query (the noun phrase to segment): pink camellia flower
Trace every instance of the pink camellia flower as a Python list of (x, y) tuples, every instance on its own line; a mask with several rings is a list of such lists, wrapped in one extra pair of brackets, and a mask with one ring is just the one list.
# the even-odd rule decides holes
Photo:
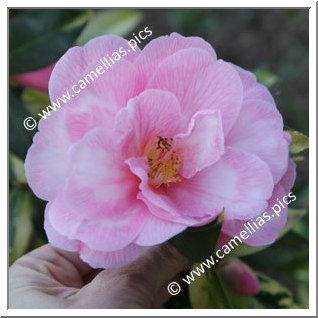
[[(36, 196), (49, 201), (45, 213), (45, 227), (50, 243), (70, 251), (78, 251), (82, 259), (94, 267), (110, 268), (123, 265), (135, 259), (146, 247), (162, 243), (189, 227), (199, 226), (213, 221), (225, 207), (223, 235), (235, 235), (242, 222), (259, 215), (279, 197), (289, 192), (295, 177), (295, 166), (288, 158), (289, 135), (283, 132), (283, 121), (268, 90), (257, 82), (253, 74), (217, 58), (212, 46), (198, 37), (185, 37), (174, 33), (153, 40), (141, 51), (130, 52), (63, 107), (48, 118), (39, 122), (39, 129), (28, 152), (25, 165), (27, 179)], [(83, 47), (72, 47), (57, 63), (50, 78), (49, 92), (52, 102), (98, 66), (101, 57), (123, 48), (129, 52), (127, 41), (117, 36), (101, 36), (90, 41)], [(287, 208), (276, 221), (270, 222), (250, 238), (249, 245), (260, 245), (273, 242), (286, 221)]]
[(30, 87), (46, 92), (48, 91), (48, 83), (53, 69), (55, 65), (55, 63), (54, 63), (47, 66), (37, 70), (25, 73), (12, 75), (10, 78), (18, 83), (25, 86)]

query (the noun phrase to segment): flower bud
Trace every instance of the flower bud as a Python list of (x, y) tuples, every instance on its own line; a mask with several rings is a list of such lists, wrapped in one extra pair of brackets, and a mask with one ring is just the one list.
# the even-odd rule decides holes
[(237, 259), (229, 259), (220, 265), (219, 273), (223, 282), (230, 291), (241, 296), (249, 296), (254, 295), (258, 293), (260, 289), (260, 284), (258, 279), (250, 267), (241, 261)]
[(11, 80), (12, 80), (24, 86), (30, 87), (46, 92), (48, 91), (48, 83), (53, 69), (55, 65), (55, 63), (53, 63), (43, 68), (33, 71), (25, 73), (19, 74), (15, 74), (11, 76)]

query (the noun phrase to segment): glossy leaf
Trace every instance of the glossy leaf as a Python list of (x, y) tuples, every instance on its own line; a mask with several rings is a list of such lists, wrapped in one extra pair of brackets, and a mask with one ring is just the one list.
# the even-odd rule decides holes
[(304, 160), (304, 156), (298, 155), (300, 156), (294, 156), (290, 158), (295, 162), (300, 162)]
[[(224, 287), (222, 282), (215, 268), (206, 269), (205, 275), (203, 274), (195, 279), (189, 286), (189, 295), (192, 306), (192, 308), (199, 309), (228, 309), (232, 308), (232, 304), (230, 302), (227, 291)], [(201, 266), (198, 263), (193, 265), (192, 269), (194, 269), (198, 266)]]
[(11, 152), (15, 154), (23, 160), (24, 160), (28, 149), (32, 143), (32, 138), (35, 133), (37, 129), (31, 130), (27, 130), (24, 126), (24, 120), (31, 115), (25, 108), (17, 96), (13, 93), (10, 88), (9, 95), (9, 148)]
[(258, 253), (252, 254), (241, 258), (253, 268), (264, 270), (269, 268), (274, 269), (281, 269), (286, 267), (293, 268), (301, 266), (304, 264), (308, 263), (308, 240), (305, 239), (296, 234), (294, 231), (290, 231), (280, 239), (274, 243), (268, 248)]
[(9, 27), (9, 70), (10, 74), (17, 74), (32, 71), (41, 68), (54, 62), (72, 45), (88, 20), (92, 15), (91, 11), (71, 9), (42, 9), (36, 10), (28, 11), (11, 20)]
[(176, 247), (179, 252), (191, 260), (196, 261), (203, 261), (213, 253), (217, 244), (218, 238), (221, 231), (222, 224), (224, 213), (224, 209), (223, 211), (216, 220), (206, 225), (198, 227), (190, 227), (181, 233), (170, 239), (170, 242)]
[(24, 166), (24, 162), (18, 157), (12, 153), (10, 153), (9, 158), (9, 162), (10, 170), (12, 171), (13, 175), (13, 180), (22, 184), (26, 184), (27, 183), (25, 175)]
[(141, 22), (142, 16), (141, 12), (136, 10), (109, 10), (96, 13), (84, 29), (76, 41), (79, 45), (83, 45), (93, 38), (99, 36), (106, 34), (112, 34), (120, 36), (125, 36), (135, 28)]
[(9, 247), (10, 257), (10, 265), (15, 260), (26, 252), (29, 246), (31, 240), (33, 229), (31, 213), (32, 208), (31, 201), (32, 192), (14, 188), (10, 194), (9, 203), (10, 223), (9, 221), (10, 226), (9, 229), (10, 233), (9, 237), (10, 249)]
[(258, 274), (257, 277), (259, 278), (261, 285), (261, 292), (254, 297), (263, 304), (264, 308), (283, 309), (296, 309), (300, 307), (295, 303), (293, 298), (292, 293), (285, 287), (278, 282), (271, 278), (267, 276), (262, 274)]
[(260, 69), (256, 69), (254, 72), (257, 78), (257, 81), (264, 85), (268, 87), (270, 87), (277, 83), (278, 81), (278, 77), (269, 71), (268, 70)]
[(284, 309), (300, 308), (297, 304), (296, 304), (290, 291), (278, 282), (271, 278), (262, 274), (256, 273), (261, 285), (260, 292), (254, 296), (240, 296), (230, 292), (226, 287), (218, 275), (218, 269), (213, 269), (208, 271), (208, 275), (202, 275), (196, 278), (189, 286), (189, 296), (193, 308), (198, 309)]
[(50, 105), (50, 101), (49, 96), (47, 93), (36, 90), (31, 88), (27, 88), (23, 90), (21, 97), (21, 98), (26, 108), (32, 115), (37, 116), (38, 116), (38, 113), (42, 113), (43, 109), (46, 109), (47, 106)]
[(263, 304), (256, 299), (256, 297), (250, 296), (240, 296), (229, 292), (228, 295), (234, 309), (260, 309), (264, 308)]
[(297, 154), (309, 148), (309, 137), (295, 130), (289, 129), (288, 128), (287, 132), (291, 134), (292, 138), (292, 141), (289, 147), (290, 153), (293, 155)]

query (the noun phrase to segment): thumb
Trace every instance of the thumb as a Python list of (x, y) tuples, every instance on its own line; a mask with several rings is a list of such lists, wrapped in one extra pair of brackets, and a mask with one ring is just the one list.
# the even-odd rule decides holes
[(123, 270), (128, 270), (135, 269), (139, 271), (144, 281), (147, 281), (149, 287), (153, 289), (153, 290), (157, 290), (175, 276), (182, 271), (187, 269), (191, 267), (192, 262), (175, 249), (176, 248), (168, 242), (166, 243), (148, 248), (138, 259), (131, 264), (124, 267)]
[(162, 286), (179, 273), (191, 266), (191, 262), (177, 251), (169, 242), (163, 244), (147, 248), (135, 261), (120, 268), (110, 269), (104, 270), (97, 275), (90, 284), (83, 287), (75, 297), (76, 302), (87, 308), (151, 308), (154, 303), (158, 303), (157, 295), (162, 296)]

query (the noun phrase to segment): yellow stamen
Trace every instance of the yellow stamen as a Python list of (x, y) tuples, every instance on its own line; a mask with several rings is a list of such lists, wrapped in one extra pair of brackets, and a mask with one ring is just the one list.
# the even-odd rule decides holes
[(159, 136), (150, 140), (145, 149), (145, 154), (147, 157), (150, 170), (148, 174), (149, 183), (158, 188), (163, 184), (170, 185), (170, 183), (174, 183), (181, 182), (181, 178), (179, 172), (182, 166), (182, 161), (181, 157), (177, 155), (176, 151), (172, 147), (173, 138), (164, 138)]

